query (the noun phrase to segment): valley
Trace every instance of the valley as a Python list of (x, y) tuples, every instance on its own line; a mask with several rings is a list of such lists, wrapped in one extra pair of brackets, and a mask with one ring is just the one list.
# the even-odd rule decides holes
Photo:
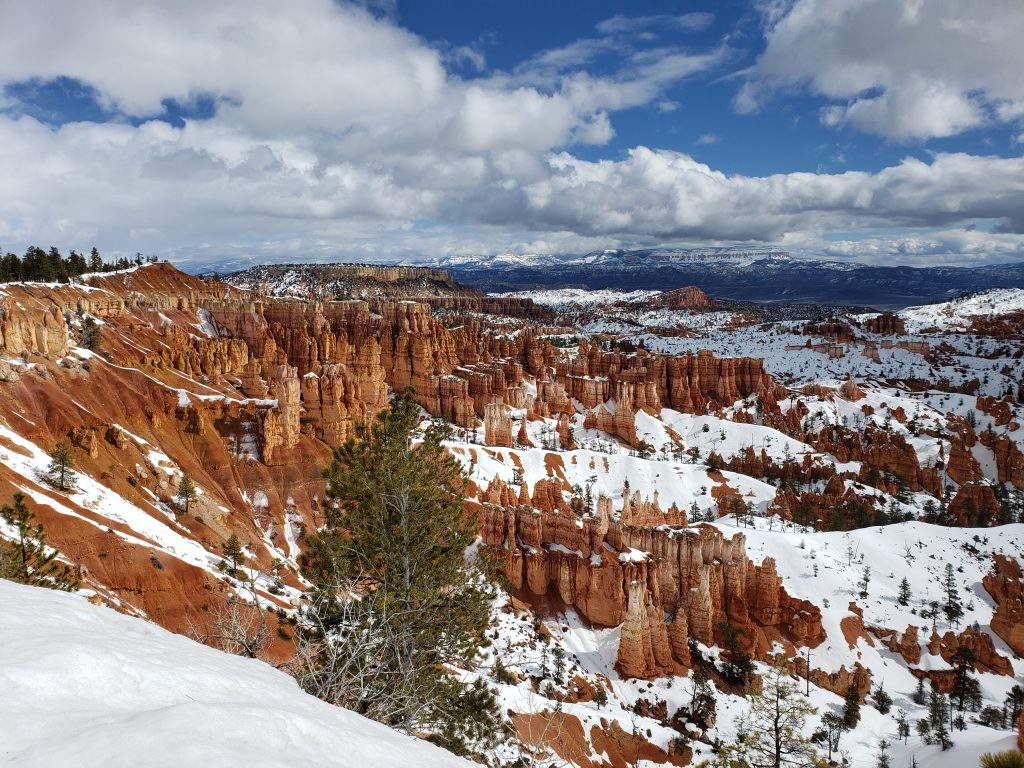
[[(854, 295), (834, 304), (762, 304), (689, 286), (660, 291), (624, 283), (613, 289), (553, 288), (484, 294), (442, 268), (345, 266), (263, 267), (219, 279), (199, 278), (160, 261), (61, 283), (7, 283), (0, 286), (0, 497), (23, 493), (52, 545), (81, 581), (81, 591), (51, 609), (83, 613), (82, 598), (178, 634), (205, 635), (225, 605), (253, 601), (275, 629), (264, 659), (285, 663), (310, 584), (299, 563), (307, 538), (324, 526), (325, 470), (338, 447), (407, 387), (421, 408), (422, 424), (450, 428), (445, 446), (467, 472), (464, 506), (502, 572), (484, 656), (457, 676), (486, 683), (500, 701), (504, 728), (481, 758), (492, 766), (697, 765), (736, 739), (749, 704), (743, 687), (785, 660), (817, 712), (805, 723), (808, 737), (853, 698), (861, 715), (821, 751), (854, 766), (870, 766), (883, 739), (897, 765), (971, 766), (981, 753), (1021, 747), (1024, 656), (1024, 288), (999, 289), (895, 311), (873, 311)], [(966, 676), (977, 682), (978, 700), (954, 712), (948, 751), (916, 731), (897, 737), (898, 712), (912, 724), (928, 716), (921, 680), (950, 695)], [(71, 447), (72, 481), (61, 489), (48, 477), (53, 451), (62, 442)], [(149, 627), (141, 631), (189, 664), (195, 650)], [(225, 545), (233, 535), (242, 544), (242, 566), (225, 567)], [(715, 706), (696, 712), (693, 695), (702, 677)], [(732, 676), (741, 657), (751, 669)]]

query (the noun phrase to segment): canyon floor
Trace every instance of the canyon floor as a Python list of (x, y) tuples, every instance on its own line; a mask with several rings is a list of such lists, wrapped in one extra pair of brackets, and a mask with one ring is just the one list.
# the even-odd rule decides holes
[[(112, 703), (97, 693), (161, 656), (166, 666), (123, 707), (152, 696), (182, 711), (181, 721), (159, 712), (149, 724), (160, 733), (196, 727), (197, 761), (208, 761), (217, 734), (199, 727), (204, 705), (186, 706), (179, 671), (207, 665), (212, 672), (195, 689), (210, 692), (225, 676), (238, 683), (252, 725), (272, 717), (336, 723), (338, 741), (395, 740), (395, 764), (449, 765), (437, 751), (310, 699), (260, 663), (231, 659), (170, 633), (200, 632), (226, 603), (250, 594), (221, 564), (226, 539), (238, 535), (259, 605), (282, 630), (267, 659), (278, 664), (289, 657), (288, 629), (308, 585), (297, 568), (305, 536), (323, 525), (321, 471), (356, 425), (386, 406), (390, 393), (412, 387), (425, 425), (442, 420), (454, 430), (446, 446), (467, 468), (466, 512), (478, 519), (481, 541), (497, 554), (507, 584), (494, 604), (489, 649), (476, 667), (454, 672), (487, 681), (499, 695), (509, 730), (485, 758), (490, 765), (697, 765), (733, 739), (749, 700), (716, 672), (730, 638), (762, 674), (773, 661), (789, 660), (817, 713), (806, 723), (809, 735), (852, 688), (863, 703), (859, 723), (841, 736), (836, 759), (867, 767), (885, 738), (895, 765), (972, 766), (980, 753), (1022, 746), (1019, 723), (993, 717), (1024, 673), (1024, 290), (1007, 288), (889, 314), (854, 308), (722, 302), (695, 288), (667, 292), (555, 290), (493, 295), (464, 288), (440, 270), (401, 268), (267, 269), (222, 280), (202, 280), (160, 262), (67, 284), (11, 283), (0, 288), (0, 499), (22, 492), (63, 560), (77, 569), (84, 587), (74, 596), (53, 596), (0, 584), (4, 615), (0, 680), (23, 698), (23, 720), (1, 723), (0, 762), (9, 762), (57, 728), (47, 712), (75, 711), (73, 749), (89, 749), (147, 723), (81, 714)], [(912, 724), (928, 713), (912, 696), (922, 678), (950, 692), (960, 648), (970, 650), (982, 700), (948, 750), (896, 735), (895, 714), (902, 709)], [(685, 716), (698, 667), (711, 676), (718, 716), (697, 723)], [(46, 477), (50, 451), (62, 440), (74, 447), (73, 487), (58, 491)], [(120, 637), (124, 669), (110, 663), (86, 680), (72, 660), (96, 658)], [(80, 345), (86, 318), (100, 323), (101, 341), (93, 350)], [(198, 488), (187, 514), (176, 499), (186, 473)], [(963, 615), (950, 619), (931, 603), (948, 604), (947, 577)], [(309, 764), (381, 764), (351, 753)], [(33, 667), (31, 647), (64, 662), (51, 668)], [(880, 686), (894, 701), (886, 715), (871, 705)], [(74, 677), (62, 700), (43, 691)], [(278, 699), (292, 703), (274, 716), (260, 707)], [(264, 751), (286, 747), (269, 736)]]

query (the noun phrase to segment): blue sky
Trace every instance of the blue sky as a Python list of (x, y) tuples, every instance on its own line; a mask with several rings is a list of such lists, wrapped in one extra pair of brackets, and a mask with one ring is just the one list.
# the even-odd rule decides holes
[(459, 254), (510, 252), (577, 252), (604, 247), (723, 244), (780, 245), (798, 256), (919, 264), (1024, 260), (1024, 46), (1024, 7), (1016, 0), (976, 4), (945, 0), (786, 0), (716, 3), (403, 0), (359, 5), (322, 0), (153, 3), (116, 0), (99, 6), (40, 0), (6, 9), (0, 37), (0, 247), (19, 251), (29, 244), (153, 253), (195, 265), (305, 259), (420, 260)]

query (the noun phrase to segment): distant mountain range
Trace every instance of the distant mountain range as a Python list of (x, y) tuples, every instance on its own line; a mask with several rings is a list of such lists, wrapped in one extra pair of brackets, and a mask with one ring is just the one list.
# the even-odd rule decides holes
[(429, 264), (448, 270), (458, 282), (489, 292), (560, 288), (669, 290), (695, 284), (713, 297), (748, 301), (853, 304), (890, 309), (943, 300), (971, 292), (998, 287), (1024, 287), (1024, 263), (960, 267), (877, 266), (845, 262), (798, 259), (779, 249), (722, 248), (675, 249), (658, 248), (631, 250), (602, 250), (580, 255), (505, 255), (470, 257), (461, 256), (432, 260)]

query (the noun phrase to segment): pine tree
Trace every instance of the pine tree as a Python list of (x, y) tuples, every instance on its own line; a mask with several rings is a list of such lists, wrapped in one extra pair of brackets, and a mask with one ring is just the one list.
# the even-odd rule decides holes
[(949, 749), (953, 744), (949, 736), (948, 721), (949, 710), (946, 698), (933, 683), (929, 696), (928, 703), (929, 716), (927, 720), (930, 727), (932, 742), (938, 744), (943, 751)]
[(958, 712), (962, 714), (965, 708), (975, 711), (980, 707), (982, 698), (979, 683), (972, 675), (976, 659), (974, 654), (968, 647), (960, 646), (954, 654), (950, 662), (955, 671), (954, 682), (951, 692), (951, 697), (956, 700)]
[(726, 657), (721, 666), (720, 673), (725, 680), (735, 685), (741, 685), (745, 686), (749, 683), (754, 671), (753, 661), (749, 653), (743, 650), (739, 638), (746, 631), (741, 627), (726, 621), (718, 625), (719, 632), (723, 635), (722, 645), (725, 651)]
[(858, 723), (860, 719), (860, 695), (855, 685), (851, 684), (846, 690), (844, 697), (843, 713), (842, 714), (844, 723), (848, 729), (854, 728)]
[(21, 583), (45, 587), (65, 591), (78, 590), (79, 581), (70, 567), (57, 560), (57, 551), (47, 546), (45, 527), (41, 524), (33, 525), (35, 515), (26, 507), (24, 494), (16, 493), (13, 498), (13, 505), (6, 505), (0, 508), (0, 518), (15, 529), (15, 539), (10, 543), (0, 540), (0, 577)]
[(792, 678), (787, 664), (783, 662), (773, 667), (764, 676), (761, 691), (749, 690), (750, 710), (739, 719), (737, 744), (723, 746), (712, 765), (731, 768), (735, 766), (763, 766), (767, 768), (783, 768), (787, 766), (819, 766), (822, 761), (810, 739), (804, 735), (805, 721), (817, 711), (800, 692), (800, 687)]
[(951, 623), (958, 622), (963, 617), (964, 613), (962, 606), (959, 599), (954, 569), (951, 563), (947, 563), (945, 567), (944, 589), (945, 595), (945, 602), (942, 609), (947, 619)]
[(888, 754), (888, 750), (890, 745), (888, 741), (882, 738), (879, 743), (876, 755), (876, 768), (892, 768), (891, 760)]
[(60, 441), (49, 455), (51, 461), (47, 470), (47, 478), (51, 484), (61, 491), (67, 491), (73, 487), (74, 455), (71, 447), (66, 441)]
[(895, 718), (897, 726), (897, 738), (902, 739), (906, 742), (911, 732), (909, 720), (906, 712), (902, 709), (898, 710)]
[(892, 703), (892, 698), (884, 689), (883, 685), (879, 684), (872, 694), (874, 705), (878, 712), (882, 714), (886, 714), (890, 711)]
[(842, 716), (833, 712), (827, 712), (822, 717), (821, 723), (828, 750), (828, 758), (830, 764), (834, 753), (838, 750), (842, 734), (847, 730), (844, 720)]
[(1008, 713), (1010, 722), (1017, 722), (1021, 715), (1022, 709), (1024, 709), (1024, 686), (1018, 685), (1014, 685), (1006, 697), (1004, 705)]
[(692, 674), (692, 685), (691, 698), (688, 716), (689, 721), (694, 723), (703, 730), (707, 731), (714, 725), (717, 714), (717, 703), (707, 670), (701, 665), (697, 665)]
[(175, 499), (178, 504), (183, 510), (184, 514), (188, 515), (191, 504), (195, 502), (198, 497), (195, 485), (188, 473), (184, 473), (179, 483)]
[(94, 351), (99, 347), (102, 340), (101, 326), (90, 316), (85, 316), (82, 321), (79, 337), (79, 343), (86, 349)]
[(900, 605), (905, 607), (908, 606), (911, 596), (911, 591), (909, 582), (907, 578), (903, 577), (899, 586), (899, 591), (897, 600)]
[(224, 556), (228, 559), (231, 573), (236, 573), (241, 565), (245, 562), (246, 558), (242, 545), (238, 536), (233, 531), (223, 546), (223, 550)]
[[(442, 445), (446, 430), (431, 426), (418, 443), (413, 439), (421, 418), (410, 389), (368, 425), (359, 425), (354, 436), (339, 449), (325, 475), (328, 486), (324, 530), (309, 539), (303, 562), (304, 574), (317, 586), (299, 636), (304, 668), (298, 678), (310, 693), (395, 727), (432, 733), (436, 741), (456, 752), (469, 752), (482, 738), (479, 726), (497, 719), (496, 700), (468, 687), (447, 669), (472, 667), (479, 652), (490, 617), (487, 552), (473, 552), (476, 533), (473, 519), (463, 509), (465, 478), (461, 465)], [(475, 709), (459, 705), (471, 698)]]
[(858, 583), (859, 591), (860, 598), (866, 598), (868, 594), (868, 589), (871, 578), (871, 571), (869, 565), (865, 565), (862, 575), (862, 577)]
[(925, 677), (919, 677), (915, 690), (911, 697), (913, 702), (919, 705), (924, 705), (927, 700), (927, 692), (925, 686)]

